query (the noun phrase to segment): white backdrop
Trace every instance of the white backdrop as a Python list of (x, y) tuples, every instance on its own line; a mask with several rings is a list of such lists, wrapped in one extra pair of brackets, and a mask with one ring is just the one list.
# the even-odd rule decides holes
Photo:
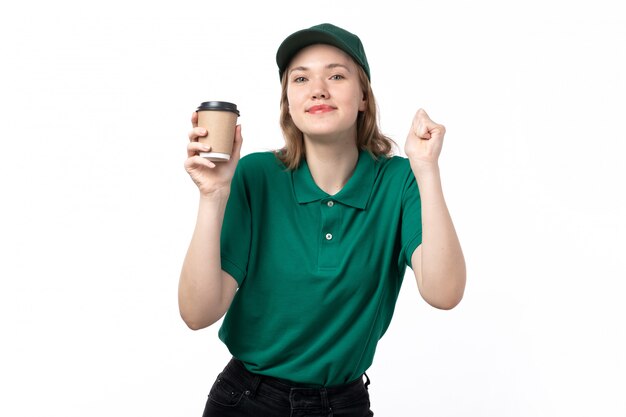
[(278, 44), (291, 32), (323, 22), (335, 23), (357, 33), (364, 43), (372, 69), (373, 88), (379, 103), (382, 129), (402, 146), (414, 112), (421, 106), (448, 130), (441, 159), (445, 195), (464, 249), (468, 268), (468, 283), (464, 301), (452, 311), (438, 311), (420, 299), (409, 269), (391, 326), (381, 341), (370, 371), (372, 408), (377, 416), (626, 416), (625, 251), (624, 143), (626, 139), (626, 16), (618, 1), (388, 1), (367, 5), (363, 1), (273, 2), (80, 1), (17, 1), (0, 12), (0, 191), (0, 316), (2, 332), (0, 363), (0, 416), (201, 416), (209, 388), (231, 355), (217, 337), (218, 324), (196, 333), (186, 328), (177, 311), (177, 280), (196, 216), (197, 192), (183, 168), (190, 114), (202, 100), (227, 100), (239, 104), (245, 153), (281, 147), (282, 137), (278, 125), (279, 82), (274, 57)]

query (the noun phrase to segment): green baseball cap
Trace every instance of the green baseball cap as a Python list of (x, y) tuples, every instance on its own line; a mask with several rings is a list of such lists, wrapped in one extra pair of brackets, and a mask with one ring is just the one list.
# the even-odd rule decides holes
[(312, 26), (312, 27), (295, 32), (286, 38), (279, 47), (276, 56), (276, 60), (279, 70), (279, 76), (281, 79), (290, 62), (297, 52), (306, 47), (315, 44), (328, 44), (337, 47), (353, 58), (365, 71), (369, 79), (371, 79), (369, 66), (361, 40), (354, 34), (334, 25), (327, 23)]

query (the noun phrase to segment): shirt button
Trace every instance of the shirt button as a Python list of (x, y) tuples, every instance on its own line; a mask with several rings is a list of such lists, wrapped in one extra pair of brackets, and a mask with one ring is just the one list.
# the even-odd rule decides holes
[(331, 233), (327, 233), (325, 237), (326, 237), (327, 240), (331, 240), (333, 236), (332, 235)]
[(333, 201), (328, 201), (327, 204), (328, 207), (333, 207), (334, 203)]

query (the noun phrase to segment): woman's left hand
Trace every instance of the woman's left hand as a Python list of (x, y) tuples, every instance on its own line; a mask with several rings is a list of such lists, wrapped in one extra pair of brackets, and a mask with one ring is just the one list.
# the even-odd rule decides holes
[(424, 168), (437, 166), (443, 143), (445, 132), (445, 127), (432, 121), (426, 112), (420, 108), (416, 113), (413, 120), (412, 125), (406, 140), (404, 150), (412, 165), (416, 164), (420, 167)]

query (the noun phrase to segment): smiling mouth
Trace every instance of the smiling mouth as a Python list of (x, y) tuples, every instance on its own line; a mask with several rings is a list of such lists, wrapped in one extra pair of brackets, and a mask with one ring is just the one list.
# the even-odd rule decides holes
[(330, 106), (324, 105), (319, 105), (317, 106), (313, 106), (307, 110), (308, 113), (315, 114), (319, 114), (324, 113), (335, 110), (335, 108)]

